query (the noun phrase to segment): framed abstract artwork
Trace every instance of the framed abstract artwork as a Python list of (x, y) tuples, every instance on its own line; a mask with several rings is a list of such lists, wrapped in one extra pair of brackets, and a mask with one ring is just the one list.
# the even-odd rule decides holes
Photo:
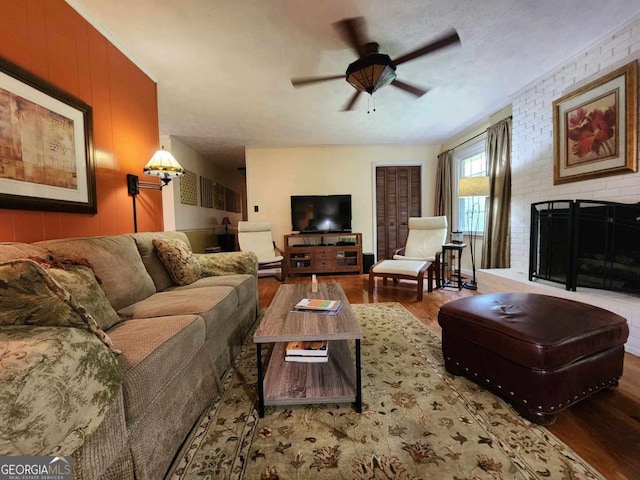
[(6, 208), (80, 213), (97, 213), (97, 207), (92, 138), (92, 110), (89, 105), (4, 59), (0, 59), (0, 208)]
[(612, 175), (637, 172), (637, 113), (638, 107), (637, 84), (637, 62), (635, 61), (567, 94), (553, 102), (554, 174), (554, 184), (561, 184)]

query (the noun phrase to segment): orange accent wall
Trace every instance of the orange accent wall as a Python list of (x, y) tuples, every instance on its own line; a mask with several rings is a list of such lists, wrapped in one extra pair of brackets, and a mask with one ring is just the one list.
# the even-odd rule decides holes
[[(156, 84), (63, 0), (0, 0), (0, 56), (14, 63), (57, 86), (92, 106), (93, 114), (93, 142), (96, 167), (97, 203), (98, 213), (94, 215), (5, 209), (0, 209), (0, 241), (15, 241), (28, 242), (65, 237), (104, 235), (133, 232), (132, 198), (127, 194), (126, 173), (142, 174), (142, 169), (158, 146), (159, 134)], [(142, 190), (137, 200), (138, 231), (159, 231), (163, 228), (161, 191)]]

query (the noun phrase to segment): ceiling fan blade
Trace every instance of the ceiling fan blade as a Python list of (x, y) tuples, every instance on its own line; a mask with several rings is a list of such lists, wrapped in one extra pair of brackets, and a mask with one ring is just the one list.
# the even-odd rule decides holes
[(429, 91), (420, 88), (395, 79), (391, 83), (391, 85), (395, 86), (403, 90), (416, 96), (417, 97), (421, 97)]
[(453, 45), (460, 44), (460, 39), (456, 31), (452, 29), (446, 32), (436, 40), (431, 42), (420, 48), (395, 59), (392, 61), (396, 66), (445, 47)]
[(345, 105), (342, 111), (348, 111), (352, 109), (357, 99), (362, 92), (363, 91), (357, 90), (350, 99)]
[(292, 85), (296, 88), (318, 83), (339, 79), (345, 79), (345, 74), (339, 74), (341, 75), (336, 75), (316, 77), (304, 77), (291, 79)]
[(367, 43), (365, 31), (366, 27), (366, 22), (364, 17), (355, 17), (341, 20), (333, 24), (334, 28), (336, 28), (345, 42), (350, 45), (357, 54), (360, 59), (365, 55), (364, 45)]

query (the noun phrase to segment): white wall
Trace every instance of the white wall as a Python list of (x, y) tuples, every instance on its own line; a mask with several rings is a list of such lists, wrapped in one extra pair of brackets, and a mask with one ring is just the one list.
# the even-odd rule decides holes
[(222, 171), (211, 162), (207, 161), (199, 154), (181, 142), (177, 138), (168, 136), (161, 136), (161, 144), (169, 151), (184, 168), (198, 174), (198, 204), (194, 206), (180, 203), (180, 180), (175, 180), (163, 189), (163, 205), (164, 227), (165, 231), (180, 230), (189, 230), (218, 227), (222, 234), (225, 228), (219, 227), (224, 216), (228, 216), (232, 224), (229, 230), (235, 230), (238, 221), (242, 219), (242, 214), (224, 211), (200, 206), (200, 194), (199, 177), (204, 176), (239, 193), (244, 197), (245, 193), (244, 179), (241, 174), (229, 174)]
[[(553, 186), (553, 129), (552, 102), (567, 93), (611, 71), (640, 57), (640, 16), (629, 22), (626, 26), (611, 34), (534, 82), (513, 97), (512, 203), (511, 218), (511, 264), (514, 275), (526, 276), (528, 272), (530, 221), (530, 207), (533, 202), (562, 199), (590, 199), (634, 203), (640, 201), (640, 173), (631, 173)], [(627, 349), (638, 355), (640, 350), (640, 298), (629, 296), (627, 302), (618, 302), (621, 307), (623, 303), (635, 305), (620, 313), (627, 318), (631, 330)], [(617, 311), (617, 306), (610, 307), (605, 293), (594, 292), (586, 303), (601, 302), (600, 306)]]
[[(375, 229), (374, 220), (375, 190), (374, 175), (376, 166), (400, 164), (422, 165), (422, 215), (432, 215), (435, 191), (435, 177), (439, 145), (417, 145), (413, 146), (321, 147), (289, 148), (246, 148), (247, 196), (248, 220), (270, 222), (273, 226), (274, 238), (279, 247), (283, 247), (283, 236), (291, 232), (290, 195), (352, 194), (352, 230), (363, 234), (363, 252), (375, 252)], [(253, 212), (257, 204), (259, 212)]]
[(613, 33), (531, 84), (513, 97), (513, 143), (512, 160), (511, 267), (528, 273), (530, 217), (530, 207), (533, 202), (558, 199), (592, 199), (634, 203), (640, 201), (640, 173), (617, 175), (553, 186), (553, 125), (552, 102), (581, 85), (593, 80), (618, 67), (638, 58), (640, 54), (640, 17), (624, 28)]

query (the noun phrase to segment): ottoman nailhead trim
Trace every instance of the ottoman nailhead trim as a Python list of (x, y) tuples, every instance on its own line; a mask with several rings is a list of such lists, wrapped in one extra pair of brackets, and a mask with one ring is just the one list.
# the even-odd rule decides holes
[[(561, 410), (564, 404), (566, 408), (579, 401), (581, 396), (584, 397), (588, 395), (586, 390), (582, 392), (582, 395), (575, 395), (572, 400), (570, 399), (566, 401), (566, 403), (561, 402), (556, 406), (550, 406), (549, 411)], [(599, 391), (601, 387), (605, 387), (618, 381), (622, 377), (618, 376), (606, 381), (601, 383), (601, 385), (597, 385), (591, 388), (588, 388), (588, 392), (593, 393)], [(464, 367), (464, 371), (472, 373), (474, 377), (478, 377), (478, 372), (470, 372), (469, 367)], [(516, 394), (512, 391), (508, 391), (509, 395), (513, 397)], [(524, 405), (528, 405), (528, 400), (523, 399), (522, 402)], [(490, 384), (491, 382), (490, 378), (485, 378), (485, 382)], [(537, 409), (542, 411), (543, 407), (538, 404)], [(499, 390), (502, 390), (502, 385), (496, 385)], [(455, 362), (456, 366), (460, 366), (460, 362)], [(452, 357), (445, 357), (450, 361)]]

